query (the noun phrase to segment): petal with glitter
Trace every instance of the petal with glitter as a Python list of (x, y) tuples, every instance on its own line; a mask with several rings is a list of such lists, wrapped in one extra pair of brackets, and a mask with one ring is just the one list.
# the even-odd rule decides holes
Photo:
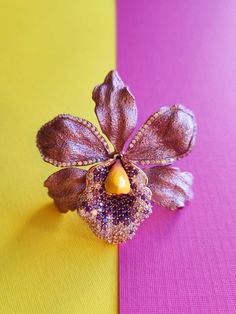
[(86, 188), (82, 193), (80, 197), (80, 203), (78, 212), (83, 219), (87, 222), (89, 226), (96, 235), (102, 239), (110, 243), (120, 243), (132, 238), (141, 222), (150, 215), (152, 211), (151, 204), (151, 192), (147, 185), (147, 177), (143, 171), (134, 165), (127, 162), (123, 165), (131, 184), (131, 189), (129, 193), (116, 195), (106, 192), (105, 185), (106, 178), (115, 160), (111, 160), (97, 165), (89, 169), (86, 178)]
[(78, 201), (80, 193), (84, 190), (86, 182), (86, 175), (87, 171), (77, 168), (65, 168), (67, 169), (62, 169), (48, 177), (44, 184), (44, 186), (48, 188), (48, 192), (49, 196), (53, 198), (56, 206), (63, 212), (67, 212), (69, 210), (75, 210), (78, 206)]
[(173, 210), (184, 207), (185, 201), (189, 200), (193, 197), (192, 188), (193, 177), (191, 173), (187, 172), (182, 172), (177, 168), (165, 166), (166, 167), (155, 167), (149, 168), (144, 170), (147, 175), (148, 179), (148, 186), (151, 190), (153, 194), (152, 199), (155, 203), (163, 207)]
[(109, 157), (109, 149), (105, 140), (98, 131), (96, 127), (87, 121), (70, 115), (63, 114), (58, 116), (43, 126), (39, 131), (37, 135), (37, 145), (44, 160), (54, 165), (63, 167), (68, 166), (82, 165), (93, 164), (99, 161), (107, 160)]
[(133, 96), (128, 89), (124, 84), (116, 71), (109, 72), (104, 81), (104, 83), (95, 87), (92, 97), (96, 104), (95, 109), (96, 114), (98, 118), (101, 128), (103, 132), (108, 138), (114, 146), (116, 152), (121, 152), (126, 141), (134, 129), (136, 125), (137, 117), (137, 110), (134, 97)]
[(196, 125), (194, 116), (192, 112), (181, 105), (174, 105), (169, 108), (163, 108), (158, 112), (154, 113), (137, 133), (129, 145), (125, 155), (125, 157), (135, 163), (145, 165), (145, 164), (162, 165), (170, 164), (176, 160), (185, 156), (190, 152), (195, 141), (196, 129)]

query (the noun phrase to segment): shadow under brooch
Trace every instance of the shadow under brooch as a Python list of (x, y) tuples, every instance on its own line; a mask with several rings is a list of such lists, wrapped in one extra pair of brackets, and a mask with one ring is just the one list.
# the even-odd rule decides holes
[[(88, 121), (66, 114), (61, 114), (43, 126), (37, 134), (37, 145), (44, 160), (56, 166), (65, 168), (51, 175), (44, 184), (48, 189), (49, 196), (53, 198), (56, 205), (61, 212), (77, 210), (79, 214), (88, 224), (94, 233), (100, 238), (110, 243), (120, 243), (132, 238), (141, 222), (151, 214), (152, 210), (151, 201), (161, 206), (174, 210), (183, 207), (186, 201), (192, 199), (192, 191), (191, 187), (193, 179), (191, 174), (170, 166), (175, 161), (187, 155), (191, 150), (195, 140), (196, 130), (196, 125), (193, 113), (181, 105), (174, 105), (170, 107), (164, 107), (149, 117), (145, 124), (141, 127), (124, 151), (124, 145), (134, 129), (137, 121), (137, 110), (134, 97), (122, 81), (116, 71), (110, 71), (106, 77), (103, 84), (96, 86), (93, 92), (92, 97), (96, 104), (95, 111), (101, 128), (114, 147), (114, 151), (110, 152), (107, 142), (94, 125)], [(96, 164), (87, 171), (75, 166), (82, 166)], [(138, 165), (142, 166), (142, 170)]]

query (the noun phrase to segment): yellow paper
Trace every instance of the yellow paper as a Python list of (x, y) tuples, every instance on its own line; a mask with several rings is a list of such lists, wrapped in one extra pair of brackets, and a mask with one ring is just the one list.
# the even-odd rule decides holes
[(86, 118), (97, 125), (91, 94), (93, 87), (102, 81), (107, 72), (115, 66), (115, 10), (113, 1), (108, 0), (90, 1), (73, 0), (69, 1), (43, 0), (39, 1), (27, 0), (0, 0), (0, 143), (1, 147), (0, 164), (0, 197), (1, 205), (0, 234), (0, 313), (51, 313), (104, 313), (117, 313), (117, 273), (118, 254), (116, 246), (107, 244), (95, 237), (88, 227), (75, 212), (64, 215), (57, 211), (43, 186), (43, 181), (52, 173), (59, 169), (43, 162), (35, 145), (35, 136), (40, 126), (60, 113), (67, 113)]

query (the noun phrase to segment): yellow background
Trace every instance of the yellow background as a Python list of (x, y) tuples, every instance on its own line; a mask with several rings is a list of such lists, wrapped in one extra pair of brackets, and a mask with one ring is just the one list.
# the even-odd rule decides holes
[(117, 313), (117, 272), (118, 254), (116, 246), (106, 244), (95, 237), (84, 222), (74, 212), (65, 215), (58, 213), (42, 184), (48, 175), (59, 169), (43, 162), (35, 146), (35, 135), (41, 125), (60, 113), (69, 113), (88, 119), (97, 124), (93, 110), (94, 106), (90, 96), (94, 85), (101, 82), (109, 70), (115, 67), (115, 10), (113, 0), (87, 1), (71, 0), (67, 1), (49, 0), (36, 1), (30, 0), (0, 0), (0, 143), (1, 147), (0, 164), (0, 197), (1, 201), (0, 236), (0, 313)]

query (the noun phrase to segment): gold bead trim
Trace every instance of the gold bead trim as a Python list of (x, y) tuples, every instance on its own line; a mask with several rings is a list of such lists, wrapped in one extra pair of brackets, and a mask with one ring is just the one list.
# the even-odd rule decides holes
[[(149, 128), (152, 124), (159, 116), (164, 114), (169, 111), (176, 110), (184, 111), (186, 113), (192, 117), (195, 122), (194, 117), (194, 116), (192, 112), (184, 107), (184, 106), (180, 104), (176, 104), (170, 107), (161, 107), (159, 111), (154, 113), (145, 123), (138, 131), (130, 143), (127, 150), (132, 149), (139, 140), (147, 128)], [(151, 164), (167, 165), (172, 163), (175, 161), (184, 157), (190, 153), (193, 145), (196, 132), (196, 123), (194, 122), (194, 128), (192, 138), (189, 145), (189, 148), (186, 153), (180, 155), (175, 157), (168, 157), (164, 159), (158, 160), (132, 160), (132, 162), (143, 165), (153, 165)]]
[[(90, 122), (84, 119), (75, 117), (71, 115), (67, 114), (61, 114), (56, 117), (42, 126), (39, 131), (38, 133), (46, 127), (50, 126), (51, 125), (56, 121), (59, 119), (64, 118), (70, 119), (70, 120), (78, 122), (90, 130), (93, 134), (97, 136), (97, 137), (104, 146), (109, 154), (110, 152), (109, 147), (103, 136), (100, 133), (96, 127)], [(44, 161), (59, 167), (81, 166), (90, 165), (99, 162), (104, 160), (97, 158), (81, 161), (75, 162), (77, 161), (71, 162), (62, 162), (49, 158), (44, 155), (40, 146), (38, 143), (38, 140), (37, 141), (37, 146)], [(37, 136), (37, 140), (38, 138), (38, 134)]]

